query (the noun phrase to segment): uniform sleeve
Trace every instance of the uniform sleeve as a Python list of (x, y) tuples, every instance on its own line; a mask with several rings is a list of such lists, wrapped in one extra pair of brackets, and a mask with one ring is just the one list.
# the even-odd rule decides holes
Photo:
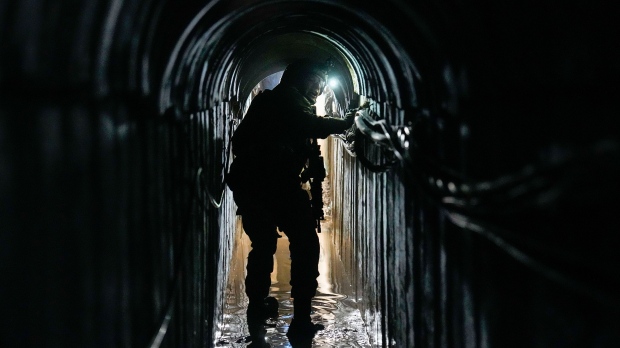
[(305, 130), (308, 133), (304, 134), (309, 138), (325, 138), (332, 134), (337, 134), (343, 132), (351, 126), (350, 122), (343, 119), (328, 117), (321, 117), (312, 115), (303, 123), (306, 125)]
[(329, 117), (320, 117), (314, 114), (310, 103), (303, 98), (300, 94), (289, 94), (289, 99), (284, 106), (290, 128), (296, 133), (305, 138), (325, 138), (332, 134), (342, 133), (352, 125), (351, 120)]

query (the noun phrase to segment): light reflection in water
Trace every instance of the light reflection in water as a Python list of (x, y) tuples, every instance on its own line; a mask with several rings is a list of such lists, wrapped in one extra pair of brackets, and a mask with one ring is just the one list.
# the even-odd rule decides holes
[[(341, 262), (333, 250), (330, 242), (331, 222), (327, 220), (322, 223), (322, 231), (319, 235), (321, 247), (317, 296), (313, 300), (313, 309), (312, 318), (314, 322), (323, 324), (326, 329), (318, 332), (313, 341), (312, 347), (370, 347), (365, 327), (355, 301), (341, 293), (350, 293), (351, 285), (345, 273)], [(247, 255), (251, 249), (249, 238), (242, 232), (240, 220), (238, 220), (236, 237), (227, 289), (224, 317), (217, 333), (216, 347), (247, 347), (249, 333), (245, 315), (248, 301), (244, 291), (244, 283)], [(279, 302), (279, 318), (271, 323), (273, 327), (267, 327), (266, 340), (273, 348), (291, 348), (286, 335), (293, 313), (293, 306), (290, 297), (290, 262), (288, 240), (283, 233), (283, 237), (279, 239), (271, 281), (270, 296), (274, 296)]]

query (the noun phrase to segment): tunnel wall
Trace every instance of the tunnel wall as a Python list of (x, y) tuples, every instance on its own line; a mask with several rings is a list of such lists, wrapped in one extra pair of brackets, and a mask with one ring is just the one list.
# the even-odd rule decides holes
[[(171, 119), (148, 112), (139, 101), (113, 100), (108, 102), (76, 100), (60, 103), (28, 94), (26, 98), (18, 89), (9, 98), (5, 92), (0, 106), (2, 150), (2, 268), (1, 307), (4, 314), (0, 344), (7, 347), (28, 346), (147, 346), (154, 340), (163, 322), (167, 331), (162, 346), (207, 346), (213, 341), (214, 319), (219, 313), (231, 240), (217, 231), (226, 229), (232, 208), (230, 196), (222, 195), (221, 170), (224, 162), (223, 151), (228, 134), (225, 104), (201, 113)], [(218, 201), (223, 200), (221, 209), (211, 206), (206, 187)], [(196, 176), (202, 167), (202, 177)]]
[(204, 5), (201, 1), (169, 4), (164, 1), (40, 1), (20, 2), (4, 1), (0, 3), (0, 283), (0, 310), (7, 314), (1, 319), (0, 347), (152, 347), (210, 346), (214, 338), (215, 320), (219, 316), (231, 243), (226, 231), (234, 214), (232, 200), (221, 182), (232, 118), (229, 103), (216, 101), (203, 108), (158, 110), (157, 100), (163, 72), (171, 52), (187, 24)]
[[(609, 267), (616, 263), (618, 238), (613, 234), (619, 224), (613, 216), (614, 196), (619, 187), (610, 178), (618, 173), (618, 147), (610, 140), (603, 140), (598, 151), (586, 152), (548, 173), (521, 178), (515, 183), (503, 176), (496, 182), (481, 182), (479, 187), (494, 186), (500, 183), (508, 185), (474, 198), (483, 200), (479, 205), (454, 207), (450, 202), (459, 198), (458, 187), (446, 179), (454, 179), (454, 173), (438, 176), (420, 155), (414, 163), (402, 162), (382, 172), (371, 170), (347, 152), (341, 139), (332, 139), (330, 145), (331, 212), (334, 223), (333, 240), (353, 285), (351, 293), (346, 294), (356, 300), (373, 344), (377, 346), (412, 347), (580, 347), (584, 346), (613, 347), (617, 341), (619, 302), (613, 291), (617, 288), (617, 272)], [(454, 143), (449, 131), (435, 132), (434, 127), (420, 126), (433, 137), (434, 147), (424, 149), (430, 152), (449, 152)], [(377, 102), (374, 110), (391, 124), (398, 124), (403, 111)], [(378, 153), (367, 153), (377, 163), (383, 159)], [(466, 148), (468, 141), (465, 136), (456, 144)], [(482, 150), (477, 149), (466, 156), (481, 156)], [(600, 173), (600, 181), (593, 183), (591, 175)], [(586, 166), (586, 172), (572, 166)], [(507, 198), (519, 192), (519, 199)], [(456, 161), (467, 160), (456, 155)], [(599, 192), (595, 200), (591, 192)], [(481, 203), (491, 198), (492, 203)]]
[[(413, 346), (412, 337), (414, 310), (410, 285), (413, 281), (413, 245), (407, 225), (407, 193), (402, 171), (397, 170), (381, 173), (375, 173), (369, 170), (347, 152), (341, 140), (332, 138), (329, 147), (329, 175), (331, 187), (332, 217), (334, 223), (332, 239), (352, 283), (352, 293), (346, 294), (355, 300), (360, 310), (373, 346)], [(372, 109), (389, 119), (396, 124), (403, 122), (401, 114), (396, 107), (372, 101)]]
[[(498, 6), (470, 2), (461, 7), (439, 2), (435, 6), (416, 5), (442, 49), (424, 52), (435, 58), (436, 66), (423, 59), (418, 68), (423, 78), (414, 81), (417, 93), (416, 104), (396, 108), (390, 100), (374, 92), (376, 118), (386, 120), (397, 143), (396, 128), (411, 131), (407, 150), (397, 164), (377, 173), (349, 154), (339, 139), (333, 139), (330, 172), (334, 203), (332, 209), (335, 223), (334, 240), (354, 285), (351, 295), (357, 300), (374, 343), (398, 347), (612, 347), (617, 345), (619, 272), (614, 266), (618, 261), (618, 221), (615, 217), (619, 167), (620, 122), (615, 118), (619, 108), (610, 94), (620, 71), (609, 59), (620, 56), (613, 19), (600, 3), (562, 7), (515, 2)], [(371, 161), (386, 161), (378, 149), (387, 144), (377, 142), (370, 154)], [(419, 52), (406, 44), (403, 48), (416, 63)], [(402, 29), (394, 32), (401, 42), (413, 43), (400, 35), (409, 31)], [(354, 139), (372, 144), (374, 140), (361, 136)]]

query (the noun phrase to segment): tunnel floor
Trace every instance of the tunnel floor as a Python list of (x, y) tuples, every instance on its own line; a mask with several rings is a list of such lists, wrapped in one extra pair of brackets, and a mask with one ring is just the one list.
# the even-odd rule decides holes
[[(351, 286), (342, 264), (331, 245), (331, 223), (329, 219), (322, 221), (322, 233), (319, 233), (321, 248), (319, 268), (321, 274), (318, 279), (318, 290), (312, 304), (312, 318), (314, 322), (323, 324), (326, 328), (316, 334), (311, 347), (371, 347), (361, 315), (354, 300), (344, 295)], [(241, 224), (238, 218), (236, 236), (230, 268), (223, 319), (216, 336), (216, 347), (249, 347), (251, 343), (245, 315), (248, 303), (244, 290), (245, 267), (248, 253), (251, 249), (249, 239), (245, 233), (241, 233)], [(293, 316), (293, 308), (290, 296), (290, 262), (287, 237), (283, 234), (279, 240), (271, 280), (270, 296), (276, 297), (280, 305), (278, 319), (270, 323), (272, 327), (267, 328), (266, 341), (272, 348), (285, 347), (292, 347), (286, 336), (287, 330)]]

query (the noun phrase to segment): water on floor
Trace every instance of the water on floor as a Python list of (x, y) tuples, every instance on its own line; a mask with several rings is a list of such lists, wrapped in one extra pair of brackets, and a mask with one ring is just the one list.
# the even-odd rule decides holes
[[(342, 294), (351, 292), (346, 289), (351, 286), (345, 273), (341, 262), (330, 244), (331, 223), (326, 219), (322, 224), (322, 231), (319, 235), (321, 249), (319, 269), (321, 274), (318, 279), (319, 286), (312, 304), (312, 318), (314, 322), (323, 324), (326, 328), (316, 334), (311, 347), (321, 348), (328, 347), (370, 347), (365, 327), (355, 301)], [(232, 258), (227, 290), (223, 321), (216, 336), (216, 347), (248, 347), (250, 338), (245, 316), (248, 302), (244, 289), (245, 268), (250, 245), (249, 239), (245, 233), (240, 233), (241, 225), (238, 221), (238, 229)], [(272, 283), (270, 292), (279, 302), (279, 317), (268, 326), (265, 340), (273, 348), (287, 348), (292, 347), (285, 335), (293, 315), (293, 308), (290, 296), (290, 262), (288, 246), (289, 242), (282, 232), (275, 257), (274, 270), (271, 276)]]

